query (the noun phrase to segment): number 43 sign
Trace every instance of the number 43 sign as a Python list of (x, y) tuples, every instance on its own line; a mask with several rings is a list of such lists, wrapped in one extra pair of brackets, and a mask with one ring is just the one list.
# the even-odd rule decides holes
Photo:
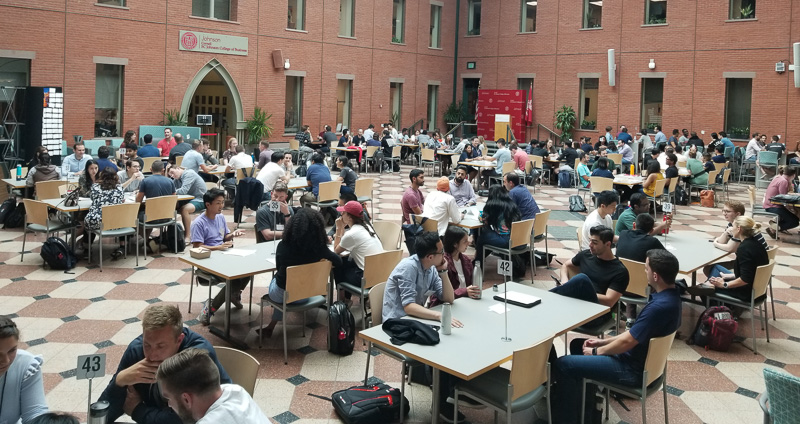
[(106, 356), (105, 352), (100, 354), (86, 355), (82, 355), (78, 357), (76, 376), (76, 380), (88, 379), (101, 377), (105, 376)]

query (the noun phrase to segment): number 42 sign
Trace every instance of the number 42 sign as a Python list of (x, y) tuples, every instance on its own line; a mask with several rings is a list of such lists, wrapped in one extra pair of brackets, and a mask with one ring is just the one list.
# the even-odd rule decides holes
[(86, 355), (82, 355), (78, 357), (76, 376), (76, 380), (88, 379), (101, 377), (105, 376), (106, 356), (105, 352), (100, 354)]

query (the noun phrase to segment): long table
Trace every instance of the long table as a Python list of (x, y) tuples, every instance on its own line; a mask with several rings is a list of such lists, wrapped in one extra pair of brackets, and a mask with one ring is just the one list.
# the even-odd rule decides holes
[(360, 336), (384, 348), (404, 354), (432, 367), (433, 379), (432, 423), (439, 422), (439, 378), (442, 371), (465, 380), (470, 380), (498, 366), (511, 359), (514, 351), (525, 348), (554, 336), (563, 334), (608, 312), (609, 307), (566, 297), (543, 290), (511, 282), (508, 286), (509, 290), (533, 295), (543, 299), (539, 305), (528, 309), (508, 304), (508, 334), (510, 341), (501, 340), (505, 332), (504, 322), (506, 317), (488, 309), (499, 302), (492, 299), (493, 295), (503, 293), (503, 285), (497, 294), (491, 289), (484, 290), (481, 299), (461, 298), (452, 305), (452, 316), (464, 324), (464, 328), (453, 328), (451, 335), (441, 335), (439, 345), (427, 346), (411, 343), (395, 346), (380, 325), (360, 332)]

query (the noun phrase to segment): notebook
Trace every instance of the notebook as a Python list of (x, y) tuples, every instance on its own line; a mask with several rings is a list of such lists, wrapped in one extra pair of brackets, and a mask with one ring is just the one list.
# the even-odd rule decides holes
[[(528, 308), (532, 307), (541, 303), (541, 299), (535, 296), (513, 291), (508, 291), (507, 294), (508, 303), (511, 304)], [(493, 299), (500, 301), (505, 301), (505, 294), (500, 293), (493, 296)]]

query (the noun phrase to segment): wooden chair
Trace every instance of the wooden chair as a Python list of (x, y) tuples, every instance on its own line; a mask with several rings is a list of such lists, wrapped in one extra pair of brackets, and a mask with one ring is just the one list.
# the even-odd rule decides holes
[(423, 218), (425, 218), (420, 215), (416, 215), (412, 214), (410, 216), (411, 221), (416, 224), (422, 225), (424, 232), (436, 232), (438, 235), (438, 225), (436, 220), (429, 218), (423, 222)]
[(588, 379), (583, 379), (583, 385), (581, 399), (581, 422), (584, 422), (585, 402), (586, 384), (592, 384), (606, 388), (605, 404), (606, 422), (609, 418), (609, 392), (613, 391), (640, 401), (642, 406), (642, 423), (646, 424), (646, 400), (649, 395), (656, 392), (660, 389), (663, 393), (664, 403), (665, 423), (669, 424), (668, 417), (667, 386), (666, 378), (667, 374), (667, 359), (675, 336), (675, 332), (665, 336), (650, 339), (643, 375), (641, 387), (624, 386), (612, 381), (603, 381)]
[(259, 361), (247, 353), (233, 348), (220, 346), (214, 346), (214, 350), (218, 360), (233, 382), (246, 390), (252, 398), (260, 365)]
[(374, 229), (382, 244), (383, 249), (388, 251), (391, 250), (397, 250), (401, 248), (402, 234), (402, 228), (398, 223), (391, 221), (374, 220), (372, 223)]
[(436, 175), (435, 170), (437, 165), (439, 166), (441, 165), (439, 161), (435, 159), (435, 149), (422, 148), (420, 149), (421, 155), (420, 166), (424, 170), (427, 165), (431, 165), (431, 175), (434, 176)]
[[(381, 147), (377, 146), (367, 146), (365, 156), (363, 161), (362, 159), (362, 163), (364, 163), (364, 172), (367, 172), (368, 168), (369, 162), (375, 162), (375, 156), (374, 158), (375, 152)], [(381, 164), (375, 164), (378, 170), (379, 175), (381, 172), (380, 168)]]
[(143, 166), (141, 170), (142, 174), (151, 174), (151, 168), (153, 163), (157, 161), (161, 161), (161, 157), (144, 157), (146, 158), (142, 158), (143, 162)]
[[(124, 204), (102, 206), (101, 229), (90, 231), (100, 238), (99, 243), (100, 247), (99, 256), (100, 271), (102, 272), (103, 248), (102, 237), (124, 237), (127, 246), (127, 236), (136, 235), (138, 224), (139, 203), (122, 203)], [(92, 246), (91, 237), (89, 237), (89, 263), (91, 263), (91, 250)], [(136, 243), (136, 266), (138, 266), (138, 257), (139, 243)], [(124, 251), (127, 258), (127, 247)]]
[(491, 187), (493, 181), (498, 181), (501, 185), (503, 182), (503, 176), (510, 172), (514, 172), (517, 166), (516, 162), (512, 161), (503, 163), (501, 175), (497, 176), (489, 176), (489, 184)]
[(729, 192), (728, 192), (730, 176), (732, 171), (729, 167), (725, 169), (717, 172), (722, 172), (722, 180), (721, 184), (715, 184), (715, 187), (722, 186), (723, 191), (725, 195), (726, 200), (729, 200)]
[(596, 198), (597, 194), (603, 191), (610, 190), (614, 190), (613, 179), (604, 177), (596, 176), (590, 176), (590, 185), (585, 189), (579, 186), (578, 189), (579, 192), (584, 192), (584, 201), (585, 199), (585, 193), (589, 191), (592, 195), (594, 208), (597, 208), (596, 202)]
[[(331, 261), (323, 260), (313, 263), (288, 267), (286, 277), (286, 288), (282, 302), (275, 302), (268, 295), (264, 295), (261, 300), (261, 328), (263, 328), (263, 321), (264, 317), (263, 308), (268, 305), (283, 312), (282, 328), (283, 336), (284, 358), (285, 364), (288, 364), (286, 316), (287, 312), (303, 312), (303, 320), (302, 331), (305, 338), (305, 311), (316, 308), (327, 303), (326, 298), (331, 270)], [(301, 300), (308, 300), (304, 303), (292, 305), (292, 303)], [(261, 331), (259, 337), (259, 347), (262, 342)]]
[(241, 180), (248, 177), (255, 177), (257, 173), (255, 167), (255, 166), (251, 168), (240, 168), (236, 169), (236, 179), (237, 185), (240, 180)]
[[(706, 184), (697, 184), (697, 185), (689, 183), (688, 195), (691, 197), (692, 191), (696, 188), (698, 191), (698, 198), (700, 190), (712, 190), (716, 185), (716, 178), (719, 173), (718, 169), (708, 172), (708, 179)], [(715, 207), (716, 205), (716, 195), (715, 197)]]
[[(541, 156), (528, 154), (529, 162), (532, 162), (533, 169), (539, 172), (542, 179), (542, 181), (549, 181), (550, 177), (551, 169), (544, 169), (544, 158)], [(545, 180), (545, 175), (548, 177)]]
[(668, 192), (666, 189), (662, 195), (662, 197), (666, 198), (666, 201), (673, 204), (673, 217), (676, 212), (676, 188), (679, 181), (681, 177), (675, 177), (670, 179), (669, 180), (669, 185)]
[(653, 196), (646, 196), (648, 200), (653, 202), (653, 208), (655, 212), (655, 218), (658, 218), (656, 202), (658, 198), (659, 199), (663, 197), (664, 189), (668, 180), (663, 178), (656, 181), (655, 186), (653, 192)]
[(176, 156), (175, 159), (175, 166), (180, 167), (182, 166), (182, 163), (184, 156)]
[(373, 193), (374, 179), (370, 178), (360, 178), (356, 180), (355, 187), (355, 194), (357, 197), (357, 201), (360, 203), (370, 202), (371, 207), (370, 214), (370, 218), (374, 220), (374, 206)]
[(291, 139), (290, 141), (289, 139), (289, 148), (286, 152), (291, 154), (293, 163), (298, 163), (300, 162), (300, 158), (299, 151), (300, 145), (299, 140), (295, 139)]
[(751, 298), (749, 302), (746, 302), (734, 297), (721, 293), (715, 293), (706, 297), (706, 307), (708, 307), (711, 300), (716, 300), (723, 303), (735, 305), (749, 310), (751, 314), (751, 325), (753, 341), (753, 352), (757, 355), (757, 346), (755, 330), (755, 308), (758, 307), (759, 313), (759, 319), (766, 334), (767, 343), (769, 343), (768, 314), (768, 309), (764, 304), (766, 300), (766, 294), (767, 290), (775, 264), (775, 260), (771, 259), (767, 265), (762, 265), (757, 268), (756, 273), (751, 289)]
[[(178, 197), (177, 195), (156, 197), (148, 199), (144, 202), (145, 208), (143, 219), (139, 224), (139, 228), (141, 231), (141, 237), (147, 241), (146, 229), (161, 228), (161, 234), (166, 234), (166, 227), (172, 226), (175, 234), (178, 234), (177, 229), (176, 208)], [(174, 253), (177, 254), (177, 236), (174, 239)], [(146, 247), (142, 257), (146, 260)]]
[(402, 150), (402, 146), (392, 146), (392, 156), (388, 158), (384, 158), (384, 161), (389, 162), (391, 168), (390, 172), (394, 172), (394, 163), (397, 162), (399, 170), (399, 165), (402, 161), (401, 156)]
[(547, 397), (547, 422), (552, 424), (552, 416), (550, 406), (550, 365), (548, 361), (548, 356), (552, 347), (554, 335), (534, 345), (523, 349), (513, 351), (511, 370), (499, 366), (471, 380), (459, 380), (454, 387), (454, 422), (457, 422), (459, 396), (465, 394), (494, 410), (494, 418), (497, 423), (498, 412), (505, 412), (507, 424), (512, 423), (512, 413), (533, 407), (536, 402), (543, 397)]
[(393, 250), (385, 252), (366, 256), (364, 260), (364, 272), (363, 277), (360, 282), (346, 282), (337, 284), (338, 288), (347, 292), (355, 294), (359, 299), (363, 310), (362, 319), (362, 329), (367, 329), (367, 305), (366, 301), (370, 289), (379, 283), (386, 282), (389, 276), (402, 258), (402, 250)]
[(621, 306), (623, 302), (639, 305), (645, 305), (649, 297), (649, 287), (645, 271), (645, 263), (622, 258), (619, 258), (628, 271), (629, 277), (629, 284), (626, 291), (619, 300), (616, 305), (616, 312), (617, 316), (616, 323), (616, 333), (620, 335), (620, 328), (619, 324), (621, 315)]
[(40, 201), (29, 199), (23, 199), (25, 210), (25, 225), (23, 233), (23, 240), (20, 263), (24, 261), (26, 239), (28, 233), (42, 233), (48, 236), (53, 233), (57, 233), (63, 231), (72, 230), (73, 240), (75, 236), (75, 225), (72, 223), (64, 223), (58, 220), (53, 220), (49, 219), (49, 208), (48, 204)]
[[(531, 257), (531, 264), (532, 280), (534, 273), (534, 251), (533, 246), (530, 242), (533, 231), (534, 219), (527, 219), (529, 220), (517, 221), (512, 223), (508, 247), (499, 247), (488, 245), (484, 245), (482, 255), (485, 261), (487, 250), (496, 254), (506, 256), (511, 260), (511, 255), (529, 253)], [(504, 275), (504, 280), (507, 281)]]
[(728, 163), (721, 163), (713, 162), (715, 169), (715, 170), (719, 171), (727, 167)]
[[(546, 254), (545, 259), (549, 258), (549, 250), (547, 238), (548, 236), (547, 232), (549, 217), (551, 210), (541, 210), (536, 216), (534, 220), (533, 231), (530, 245), (535, 247), (535, 242), (544, 240), (545, 244), (545, 250)], [(536, 257), (535, 250), (534, 248), (533, 261), (533, 265), (534, 275), (536, 275), (536, 262), (535, 264)], [(549, 262), (545, 265), (549, 267)]]
[(309, 204), (317, 206), (320, 210), (325, 207), (336, 207), (338, 204), (338, 198), (340, 193), (341, 181), (331, 181), (329, 182), (324, 182), (319, 184), (318, 195), (316, 201), (309, 202)]
[[(769, 296), (771, 304), (773, 316), (773, 320), (776, 321), (776, 315), (774, 306), (775, 302), (772, 285), (772, 277), (770, 274), (769, 284), (768, 282), (769, 290)], [(768, 256), (769, 260), (774, 261), (776, 258), (777, 246), (770, 246), (767, 251)]]
[(57, 199), (62, 197), (66, 192), (68, 182), (65, 180), (54, 180), (50, 181), (41, 181), (35, 183), (35, 191), (37, 200)]
[(620, 169), (622, 164), (622, 154), (620, 153), (608, 153), (607, 156), (608, 159), (613, 161), (615, 166), (615, 169)]

